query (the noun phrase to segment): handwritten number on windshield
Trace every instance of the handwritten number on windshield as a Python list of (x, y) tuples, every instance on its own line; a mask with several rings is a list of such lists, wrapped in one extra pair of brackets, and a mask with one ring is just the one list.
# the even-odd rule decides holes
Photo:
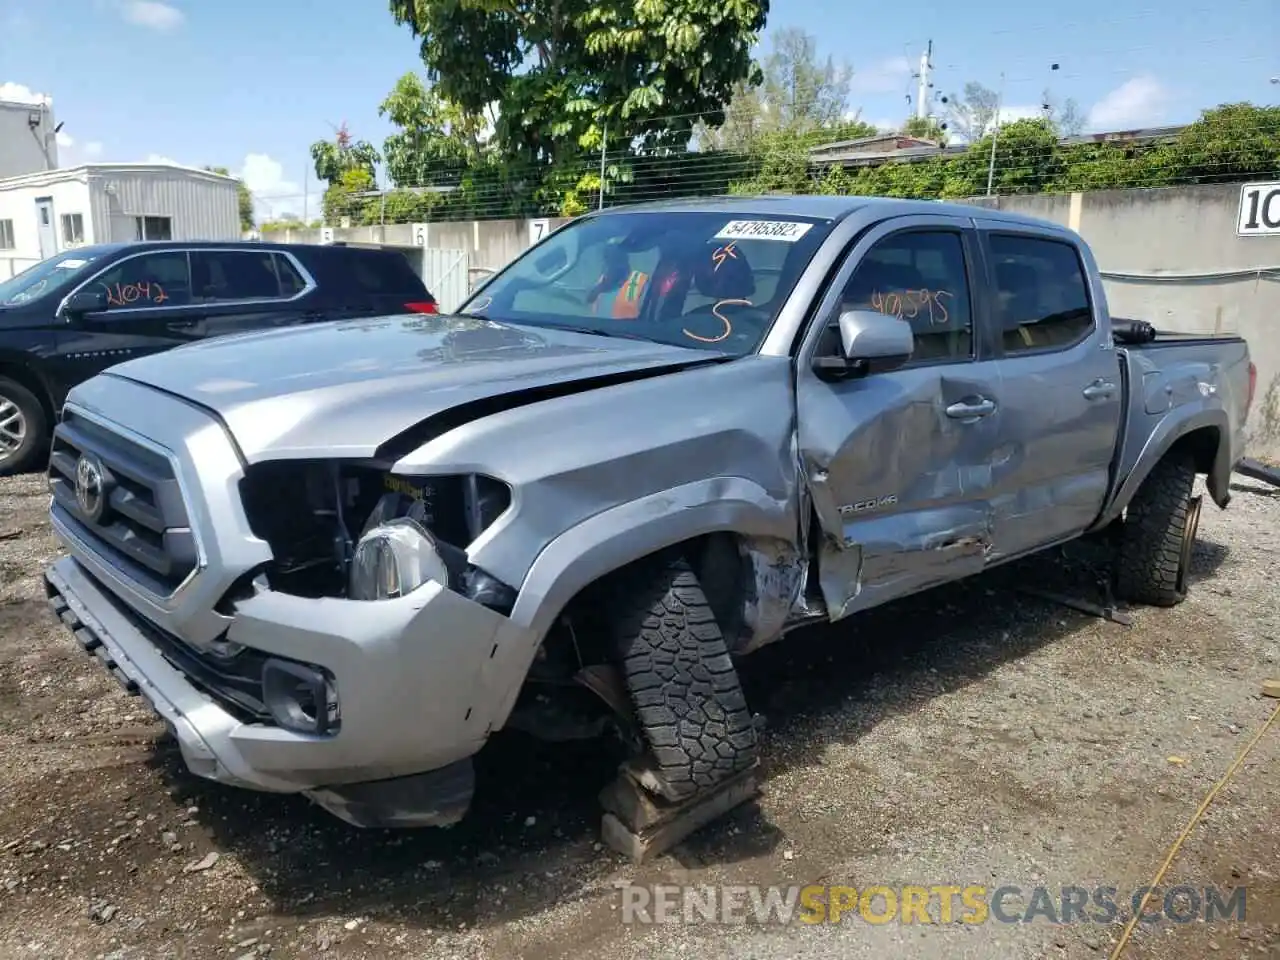
[(712, 313), (722, 323), (723, 331), (719, 336), (711, 337), (704, 337), (694, 333), (686, 328), (682, 328), (682, 332), (691, 339), (705, 343), (717, 343), (726, 339), (733, 333), (732, 322), (720, 312), (720, 308), (732, 304), (753, 306), (752, 301), (745, 299), (726, 299), (718, 302), (712, 307)]

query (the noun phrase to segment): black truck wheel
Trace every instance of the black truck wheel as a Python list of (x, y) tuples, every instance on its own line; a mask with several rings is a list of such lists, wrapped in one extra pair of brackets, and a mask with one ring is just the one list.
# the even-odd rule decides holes
[(48, 422), (43, 408), (37, 397), (21, 384), (9, 378), (0, 376), (0, 477), (34, 469), (47, 444)]
[(1122, 600), (1164, 607), (1176, 605), (1186, 598), (1187, 575), (1198, 526), (1200, 499), (1191, 497), (1196, 474), (1194, 463), (1188, 454), (1175, 454), (1164, 459), (1155, 466), (1129, 504), (1119, 538), (1114, 579), (1115, 594)]
[(757, 739), (753, 720), (720, 629), (695, 574), (684, 560), (665, 560), (637, 566), (618, 578), (610, 620), (626, 686), (634, 703), (641, 730), (657, 765), (660, 794), (677, 803), (709, 789), (751, 766), (756, 759)]

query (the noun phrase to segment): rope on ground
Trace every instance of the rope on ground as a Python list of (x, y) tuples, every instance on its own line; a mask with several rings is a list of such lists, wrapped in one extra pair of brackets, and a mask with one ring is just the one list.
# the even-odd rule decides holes
[(1161, 882), (1183, 844), (1217, 795), (1233, 776), (1253, 749), (1280, 715), (1279, 703), (1256, 734), (1237, 756), (1231, 765), (1206, 796), (1170, 849), (1163, 863), (1148, 886), (1144, 896), (1111, 955), (1109, 960), (1118, 960), (1147, 904), (1152, 892)]

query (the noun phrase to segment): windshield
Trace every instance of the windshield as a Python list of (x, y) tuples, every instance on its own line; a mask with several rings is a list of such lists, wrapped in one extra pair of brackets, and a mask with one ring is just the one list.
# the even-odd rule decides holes
[(65, 282), (85, 272), (90, 263), (98, 256), (82, 250), (67, 252), (39, 262), (0, 284), (0, 305), (13, 306), (33, 301), (62, 286)]
[(757, 349), (800, 274), (830, 229), (830, 221), (801, 217), (666, 211), (662, 212), (614, 212), (570, 224), (509, 265), (466, 302), (460, 310), (511, 323), (564, 328), (743, 355)]

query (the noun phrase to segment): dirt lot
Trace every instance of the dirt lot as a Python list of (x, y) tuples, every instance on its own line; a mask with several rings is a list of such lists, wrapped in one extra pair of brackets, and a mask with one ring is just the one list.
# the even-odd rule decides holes
[[(766, 719), (764, 796), (650, 865), (636, 869), (598, 846), (594, 794), (612, 772), (598, 746), (544, 747), (514, 735), (496, 738), (482, 756), (478, 802), (465, 822), (450, 830), (398, 834), (355, 832), (299, 800), (234, 791), (191, 778), (141, 700), (127, 697), (46, 612), (38, 569), (57, 552), (45, 522), (42, 480), (25, 477), (0, 483), (0, 957), (631, 957), (678, 956), (773, 957), (1084, 958), (1109, 956), (1123, 923), (869, 924), (855, 915), (839, 925), (636, 926), (620, 923), (618, 882), (694, 884), (1017, 885), (1026, 893), (1007, 908), (1019, 913), (1036, 885), (1114, 886), (1122, 903), (1151, 877), (1191, 813), (1276, 705), (1258, 695), (1262, 679), (1280, 674), (1280, 619), (1274, 566), (1280, 551), (1280, 495), (1241, 477), (1229, 511), (1205, 508), (1192, 599), (1175, 610), (1136, 609), (1129, 628), (1017, 593), (1021, 583), (1097, 597), (1097, 553), (1084, 544), (875, 612), (853, 626), (816, 630), (758, 655), (744, 670), (753, 705)], [(1125, 958), (1280, 957), (1280, 728), (1278, 723), (1265, 735), (1184, 846), (1163, 885), (1247, 887), (1246, 920), (1141, 925)]]

